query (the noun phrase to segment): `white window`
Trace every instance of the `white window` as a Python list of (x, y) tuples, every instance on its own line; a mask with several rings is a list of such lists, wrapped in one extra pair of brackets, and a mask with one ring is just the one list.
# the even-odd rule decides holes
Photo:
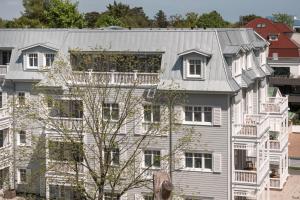
[(19, 132), (19, 145), (26, 145), (26, 132), (22, 130)]
[(153, 195), (145, 195), (143, 196), (144, 200), (154, 200)]
[(20, 169), (18, 169), (18, 183), (21, 184), (25, 184), (29, 182), (29, 178), (31, 173), (31, 170), (30, 169), (22, 168)]
[(204, 57), (203, 59), (189, 59), (187, 62), (187, 77), (196, 78), (204, 78), (204, 75), (205, 61)]
[(31, 68), (37, 68), (38, 66), (38, 54), (36, 53), (32, 53), (28, 54), (28, 67)]
[(116, 103), (104, 103), (103, 106), (103, 118), (106, 120), (118, 120), (119, 118), (119, 105)]
[(18, 101), (19, 105), (25, 105), (25, 92), (18, 92)]
[(185, 121), (188, 122), (198, 122), (206, 124), (211, 124), (212, 122), (212, 107), (198, 106), (185, 106)]
[(186, 153), (185, 154), (185, 168), (188, 168), (201, 170), (212, 171), (213, 166), (212, 163), (212, 154), (208, 153), (192, 153), (188, 152)]
[(144, 105), (144, 122), (148, 122), (151, 123), (156, 122), (160, 122), (160, 106), (156, 105)]
[(120, 164), (119, 159), (120, 161), (120, 155), (119, 150), (118, 148), (114, 148), (116, 149), (106, 150), (104, 151), (105, 155), (105, 159), (106, 163), (110, 165), (114, 165), (116, 166)]
[(145, 150), (144, 153), (144, 167), (149, 168), (160, 168), (161, 166), (161, 155), (160, 151), (154, 150)]
[(45, 66), (47, 67), (51, 67), (54, 61), (54, 56), (56, 55), (52, 54), (45, 54)]
[(9, 135), (9, 129), (3, 129), (5, 130), (0, 130), (0, 148), (3, 147), (8, 146), (10, 144)]

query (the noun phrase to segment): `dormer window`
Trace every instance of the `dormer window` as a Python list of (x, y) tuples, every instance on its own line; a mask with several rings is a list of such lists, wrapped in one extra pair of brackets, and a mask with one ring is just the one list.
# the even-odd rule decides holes
[(203, 72), (202, 67), (202, 60), (198, 59), (191, 59), (189, 60), (188, 61), (188, 66), (189, 64), (188, 71), (188, 76), (191, 77), (202, 77), (202, 70)]
[(31, 68), (37, 68), (38, 66), (38, 54), (36, 53), (30, 53), (28, 56), (29, 61), (28, 65), (29, 63), (28, 67)]
[(278, 39), (278, 35), (274, 34), (270, 35), (269, 36), (269, 40), (272, 41), (277, 41)]
[(45, 66), (47, 67), (51, 67), (54, 61), (54, 54), (45, 54)]

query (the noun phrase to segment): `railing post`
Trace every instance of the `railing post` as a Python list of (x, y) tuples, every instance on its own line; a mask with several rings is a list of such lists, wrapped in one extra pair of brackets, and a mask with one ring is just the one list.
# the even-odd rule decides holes
[(115, 71), (113, 68), (111, 71), (111, 76), (110, 83), (113, 84), (115, 83)]
[(92, 79), (92, 77), (93, 69), (88, 69), (88, 74), (90, 82)]
[(137, 79), (137, 74), (138, 70), (133, 70), (134, 74), (134, 81), (138, 80)]

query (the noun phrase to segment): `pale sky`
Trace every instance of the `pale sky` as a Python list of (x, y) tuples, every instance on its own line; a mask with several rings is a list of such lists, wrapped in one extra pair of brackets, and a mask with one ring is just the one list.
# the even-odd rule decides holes
[[(199, 13), (208, 12), (216, 10), (227, 20), (233, 22), (238, 21), (240, 15), (245, 15), (253, 13), (264, 17), (272, 15), (272, 13), (286, 13), (300, 17), (300, 0), (117, 0), (117, 2), (121, 2), (133, 6), (142, 6), (147, 15), (152, 18), (159, 9), (162, 9), (168, 16), (176, 14), (184, 14), (191, 11)], [(22, 11), (23, 11), (22, 0), (0, 0), (1, 4), (0, 9), (0, 17), (4, 19), (12, 19), (20, 16)], [(82, 12), (88, 12), (95, 11), (99, 12), (105, 10), (108, 4), (113, 2), (113, 0), (79, 0), (79, 10)]]

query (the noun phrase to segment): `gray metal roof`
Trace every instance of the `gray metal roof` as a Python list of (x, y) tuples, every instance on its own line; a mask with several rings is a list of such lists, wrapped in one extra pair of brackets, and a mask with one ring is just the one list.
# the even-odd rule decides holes
[[(196, 29), (192, 30), (188, 29), (152, 29), (134, 29), (130, 30), (124, 29), (120, 30), (102, 29), (84, 29), (80, 30), (76, 29), (0, 29), (0, 47), (13, 47), (11, 62), (6, 78), (17, 80), (40, 80), (44, 78), (41, 72), (23, 70), (22, 57), (22, 49), (40, 44), (46, 44), (53, 48), (57, 48), (59, 53), (68, 57), (69, 50), (76, 49), (84, 51), (91, 51), (102, 50), (124, 52), (163, 52), (162, 56), (160, 82), (159, 89), (166, 89), (167, 84), (177, 82), (182, 90), (218, 92), (233, 92), (241, 89), (232, 77), (231, 72), (225, 61), (223, 54), (224, 49), (234, 45), (238, 46), (245, 45), (250, 47), (255, 35), (253, 31), (248, 29)], [(210, 54), (211, 56), (207, 65), (206, 70), (205, 80), (184, 80), (183, 78), (181, 53), (190, 51), (194, 49), (197, 49)]]

